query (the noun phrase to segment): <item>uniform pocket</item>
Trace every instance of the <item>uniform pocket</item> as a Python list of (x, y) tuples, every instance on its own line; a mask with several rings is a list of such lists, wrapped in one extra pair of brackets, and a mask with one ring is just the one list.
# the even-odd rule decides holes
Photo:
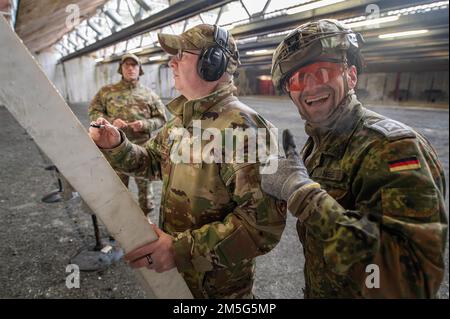
[(247, 263), (245, 264), (240, 264), (236, 267), (217, 270), (206, 272), (203, 284), (203, 289), (207, 298), (221, 299), (224, 298), (244, 298), (249, 295), (251, 295), (252, 288), (254, 280), (254, 272), (252, 263)]
[(335, 169), (324, 167), (320, 167), (315, 169), (312, 175), (313, 180), (314, 179), (318, 179), (325, 180), (337, 183), (341, 182), (345, 179), (346, 175), (344, 171), (341, 169)]
[(315, 169), (311, 176), (313, 180), (319, 183), (328, 193), (331, 196), (338, 201), (349, 195), (349, 190), (348, 179), (347, 175), (345, 171), (341, 169), (336, 169), (324, 167), (320, 167)]
[(254, 256), (258, 249), (253, 240), (247, 232), (243, 226), (239, 226), (234, 232), (223, 240), (214, 248), (216, 256), (219, 258), (219, 263), (227, 267), (231, 267), (235, 266), (242, 261), (250, 256)]

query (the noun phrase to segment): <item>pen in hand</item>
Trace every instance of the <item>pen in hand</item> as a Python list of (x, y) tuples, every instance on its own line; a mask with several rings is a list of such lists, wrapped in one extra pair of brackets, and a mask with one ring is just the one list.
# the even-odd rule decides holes
[(105, 127), (105, 125), (95, 124), (96, 123), (91, 123), (90, 126), (96, 128), (100, 129)]

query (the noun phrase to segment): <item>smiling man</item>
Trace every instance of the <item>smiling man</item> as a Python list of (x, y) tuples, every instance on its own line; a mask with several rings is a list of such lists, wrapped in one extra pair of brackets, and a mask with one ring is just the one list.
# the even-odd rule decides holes
[(286, 37), (274, 53), (272, 71), (274, 85), (288, 94), (306, 123), (305, 129), (309, 137), (299, 157), (296, 153), (292, 135), (286, 130), (283, 139), (287, 158), (270, 159), (268, 163), (278, 160), (278, 171), (274, 174), (262, 174), (262, 189), (278, 198), (287, 201), (288, 209), (298, 218), (297, 229), (305, 257), (305, 298), (434, 298), (444, 275), (444, 254), (447, 236), (447, 220), (444, 201), (445, 191), (444, 172), (434, 149), (422, 135), (406, 125), (365, 109), (357, 99), (354, 90), (363, 65), (360, 50), (362, 38), (336, 20), (321, 20), (302, 25)]
[[(172, 68), (176, 89), (182, 94), (170, 102), (167, 107), (174, 116), (157, 135), (142, 147), (131, 143), (124, 134), (111, 125), (104, 119), (97, 120), (97, 124), (106, 124), (104, 129), (90, 128), (91, 136), (113, 166), (123, 172), (150, 179), (163, 179), (163, 187), (161, 199), (160, 228), (154, 227), (160, 239), (128, 253), (125, 257), (132, 267), (148, 267), (160, 273), (176, 266), (182, 274), (195, 298), (251, 298), (255, 271), (255, 257), (269, 252), (279, 241), (285, 225), (285, 210), (275, 199), (263, 192), (260, 187), (260, 161), (250, 162), (226, 161), (174, 162), (170, 154), (175, 154), (186, 145), (195, 144), (195, 135), (186, 141), (171, 133), (177, 130), (195, 131), (195, 122), (200, 123), (203, 130), (212, 130), (222, 133), (228, 129), (238, 128), (268, 131), (273, 126), (253, 110), (239, 101), (234, 95), (236, 89), (233, 83), (233, 76), (239, 63), (239, 57), (235, 41), (225, 28), (204, 24), (191, 28), (180, 35), (158, 34), (161, 47), (172, 56), (168, 65)], [(245, 159), (251, 155), (247, 144), (243, 146)], [(197, 154), (201, 149), (194, 149), (192, 153)], [(238, 152), (237, 146), (233, 145), (232, 150)], [(226, 152), (224, 145), (219, 152)], [(223, 134), (217, 138), (222, 141)]]

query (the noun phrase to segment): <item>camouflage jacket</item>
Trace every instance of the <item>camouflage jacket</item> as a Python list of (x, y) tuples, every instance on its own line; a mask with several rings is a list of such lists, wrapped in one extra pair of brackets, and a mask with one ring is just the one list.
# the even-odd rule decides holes
[(301, 188), (289, 198), (288, 207), (299, 219), (297, 229), (304, 248), (306, 289), (304, 297), (315, 298), (434, 298), (444, 275), (444, 252), (447, 235), (447, 220), (444, 201), (445, 191), (445, 179), (443, 170), (434, 149), (422, 135), (405, 125), (363, 108), (354, 95), (349, 97), (344, 107), (345, 113), (330, 129), (318, 135), (307, 127), (307, 132), (310, 136), (301, 153), (311, 178), (320, 184), (322, 188)]
[(116, 119), (119, 118), (127, 122), (132, 122), (138, 120), (142, 120), (144, 124), (143, 131), (136, 133), (130, 128), (126, 128), (124, 131), (128, 138), (134, 143), (141, 144), (149, 139), (151, 132), (163, 126), (166, 123), (165, 108), (159, 97), (150, 90), (138, 82), (134, 83), (122, 80), (115, 84), (104, 86), (96, 95), (90, 105), (88, 111), (89, 117), (91, 121), (95, 121), (99, 117), (103, 117), (111, 123)]
[(259, 161), (252, 163), (182, 163), (176, 164), (170, 159), (170, 154), (182, 147), (181, 137), (171, 138), (171, 131), (176, 128), (192, 129), (193, 120), (200, 120), (202, 129), (215, 128), (222, 132), (227, 128), (241, 127), (267, 130), (271, 125), (250, 108), (240, 102), (232, 93), (235, 89), (234, 84), (221, 85), (214, 93), (200, 99), (187, 101), (182, 95), (169, 103), (168, 108), (174, 116), (157, 135), (142, 147), (131, 144), (126, 138), (116, 149), (102, 150), (114, 168), (139, 177), (144, 176), (150, 179), (162, 179), (163, 183), (160, 218), (160, 227), (175, 238), (174, 242), (176, 265), (196, 298), (243, 298), (252, 297), (252, 288), (254, 277), (254, 258), (271, 250), (279, 241), (285, 225), (286, 212), (273, 198), (262, 192), (260, 185)]

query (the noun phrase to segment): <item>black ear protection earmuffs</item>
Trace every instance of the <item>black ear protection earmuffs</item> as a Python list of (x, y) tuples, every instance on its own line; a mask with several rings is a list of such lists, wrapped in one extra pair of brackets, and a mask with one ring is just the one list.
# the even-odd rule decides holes
[(215, 25), (214, 36), (215, 45), (209, 47), (202, 50), (197, 66), (197, 70), (200, 77), (206, 81), (216, 81), (223, 75), (227, 68), (229, 60), (229, 56), (234, 56), (231, 52), (228, 47), (228, 43), (229, 35), (228, 30), (219, 26)]

